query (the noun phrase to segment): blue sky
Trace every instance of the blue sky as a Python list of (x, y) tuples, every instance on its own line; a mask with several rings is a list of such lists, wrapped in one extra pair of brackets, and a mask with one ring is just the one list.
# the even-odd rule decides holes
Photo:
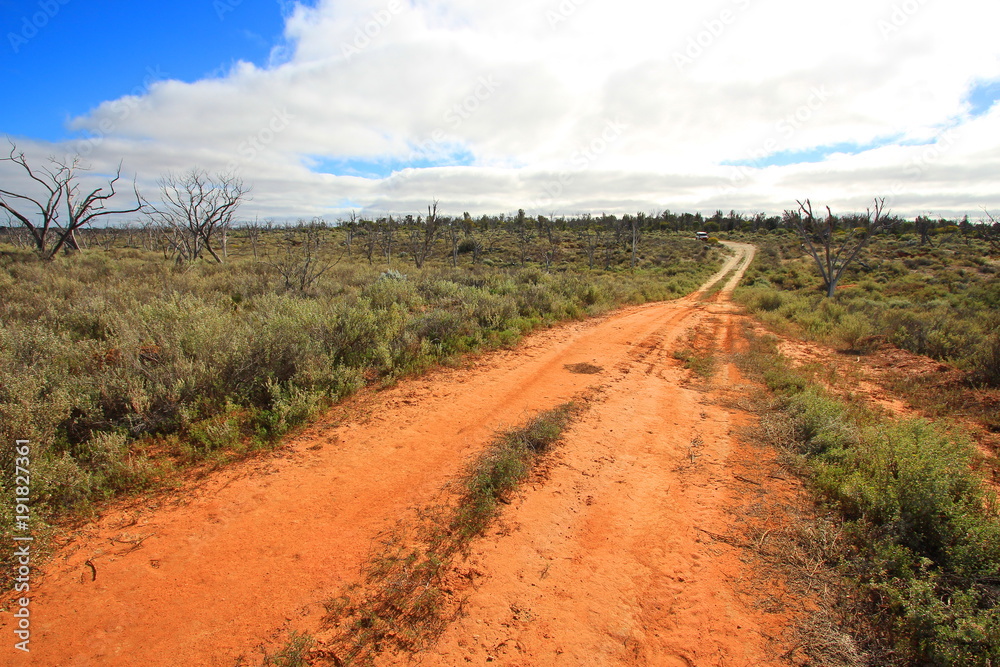
[(273, 46), (281, 44), (284, 25), (282, 3), (271, 0), (244, 0), (235, 5), (233, 0), (174, 0), (167, 2), (132, 0), (47, 0), (0, 0), (0, 74), (8, 90), (17, 91), (16, 104), (5, 104), (0, 111), (0, 131), (57, 142), (72, 134), (66, 127), (67, 119), (85, 114), (102, 103), (143, 89), (155, 79), (177, 79), (188, 82), (226, 73), (234, 61), (241, 60), (266, 66)]
[[(870, 0), (806, 3), (796, 0), (539, 0), (206, 0), (171, 2), (56, 0), (0, 0), (0, 76), (5, 92), (0, 127), (36, 165), (51, 155), (80, 155), (95, 174), (113, 172), (121, 161), (147, 197), (155, 198), (159, 177), (195, 168), (236, 173), (254, 187), (244, 215), (283, 218), (345, 215), (348, 206), (374, 212), (414, 213), (436, 198), (445, 210), (496, 213), (524, 209), (533, 214), (726, 210), (779, 212), (805, 196), (839, 210), (864, 210), (874, 196), (885, 196), (897, 214), (980, 215), (982, 207), (1000, 209), (1000, 41), (1000, 2)], [(23, 175), (0, 163), (0, 179), (13, 183)]]

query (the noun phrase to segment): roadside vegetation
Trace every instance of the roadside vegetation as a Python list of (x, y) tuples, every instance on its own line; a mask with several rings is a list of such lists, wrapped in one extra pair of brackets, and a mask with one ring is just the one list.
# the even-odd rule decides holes
[(837, 616), (839, 623), (853, 635), (853, 645), (835, 652), (825, 646), (826, 664), (865, 665), (996, 665), (1000, 659), (1000, 526), (995, 495), (970, 466), (976, 451), (960, 431), (919, 419), (896, 419), (874, 411), (861, 400), (849, 401), (830, 394), (808, 370), (796, 370), (778, 353), (773, 336), (751, 337), (751, 349), (737, 358), (743, 371), (764, 382), (774, 395), (764, 406), (757, 434), (763, 441), (781, 448), (789, 458), (788, 467), (803, 475), (824, 510), (821, 525), (808, 533), (826, 537), (808, 546), (821, 561), (844, 577), (847, 589), (838, 595), (825, 594), (838, 604), (819, 613)]
[[(1000, 267), (995, 220), (980, 224), (918, 218), (912, 222), (882, 218), (877, 200), (875, 217), (855, 216), (845, 225), (831, 213), (822, 222), (813, 217), (807, 201), (785, 217), (793, 222), (753, 236), (759, 254), (734, 297), (775, 333), (821, 342), (858, 357), (898, 348), (945, 362), (951, 369), (947, 388), (935, 378), (899, 378), (900, 388), (935, 421), (889, 417), (847, 391), (836, 393), (840, 380), (808, 365), (795, 369), (778, 354), (775, 337), (751, 335), (751, 350), (739, 356), (743, 371), (767, 385), (774, 395), (761, 407), (757, 436), (787, 453), (788, 467), (804, 476), (822, 511), (803, 533), (823, 538), (800, 545), (837, 575), (824, 579), (819, 626), (826, 627), (831, 614), (852, 639), (812, 628), (814, 656), (825, 664), (862, 665), (994, 665), (1000, 663), (1000, 516), (993, 488), (981, 475), (981, 457), (966, 431), (951, 419), (961, 413), (995, 431), (1000, 425), (992, 398), (1000, 384)], [(820, 261), (846, 243), (864, 250), (833, 272)], [(875, 230), (864, 227), (865, 221), (880, 223)]]
[[(387, 383), (437, 364), (454, 362), (464, 353), (512, 345), (526, 333), (562, 320), (584, 318), (619, 306), (673, 298), (689, 293), (719, 266), (723, 252), (646, 219), (639, 228), (636, 217), (550, 221), (519, 216), (440, 218), (434, 211), (432, 230), (427, 218), (355, 220), (337, 226), (315, 221), (287, 228), (255, 224), (215, 231), (214, 259), (192, 260), (177, 249), (177, 230), (140, 227), (80, 230), (73, 241), (83, 249), (66, 256), (39, 258), (27, 236), (19, 242), (13, 229), (0, 237), (0, 438), (32, 440), (32, 521), (85, 511), (96, 501), (159, 483), (190, 463), (224, 461), (273, 444), (335, 402), (366, 385)], [(13, 506), (7, 477), (0, 481), (0, 529), (11, 528)], [(12, 470), (11, 448), (4, 447), (0, 464)]]
[(964, 232), (959, 225), (948, 223), (936, 228), (924, 238), (910, 226), (896, 226), (895, 231), (874, 237), (861, 258), (847, 269), (833, 297), (826, 297), (823, 280), (801, 248), (800, 237), (782, 230), (757, 237), (759, 255), (734, 298), (778, 332), (824, 342), (862, 355), (886, 344), (952, 364), (966, 373), (968, 384), (979, 387), (999, 387), (1000, 379), (1000, 253), (971, 229)]

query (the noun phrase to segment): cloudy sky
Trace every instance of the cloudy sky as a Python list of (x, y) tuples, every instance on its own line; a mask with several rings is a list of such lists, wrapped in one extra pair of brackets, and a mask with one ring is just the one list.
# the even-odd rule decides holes
[[(121, 162), (153, 201), (159, 176), (194, 168), (238, 172), (254, 189), (243, 215), (335, 218), (349, 211), (417, 213), (437, 198), (444, 213), (551, 213), (725, 210), (779, 212), (803, 197), (838, 211), (863, 210), (874, 196), (885, 196), (895, 213), (982, 216), (982, 208), (1000, 209), (1000, 39), (1000, 4), (994, 0), (857, 0), (718, 0), (698, 3), (669, 0), (321, 0), (310, 2), (263, 0), (177, 0), (168, 4), (125, 0), (0, 0), (0, 75), (5, 83), (0, 128), (33, 161), (80, 152), (98, 175)], [(0, 164), (0, 177), (6, 185), (21, 179), (11, 164)]]

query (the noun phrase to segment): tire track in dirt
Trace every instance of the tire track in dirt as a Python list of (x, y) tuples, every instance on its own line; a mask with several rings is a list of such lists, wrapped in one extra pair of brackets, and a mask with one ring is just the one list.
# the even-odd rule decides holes
[[(71, 537), (33, 582), (32, 653), (8, 664), (55, 665), (229, 665), (258, 658), (257, 647), (283, 628), (308, 625), (320, 615), (319, 601), (355, 579), (374, 539), (413, 508), (425, 504), (486, 443), (497, 428), (567, 401), (587, 389), (605, 385), (611, 420), (586, 421), (578, 427), (603, 447), (567, 464), (594, 474), (568, 484), (595, 484), (589, 495), (603, 498), (618, 490), (649, 506), (641, 513), (636, 505), (598, 505), (594, 513), (552, 508), (570, 531), (577, 516), (586, 518), (586, 532), (598, 541), (579, 545), (566, 561), (594, 567), (590, 552), (593, 547), (638, 543), (667, 530), (675, 497), (661, 494), (663, 482), (682, 461), (683, 443), (699, 431), (706, 442), (699, 469), (710, 472), (709, 460), (724, 460), (727, 451), (726, 420), (701, 420), (697, 394), (664, 394), (664, 388), (681, 379), (669, 352), (687, 325), (716, 306), (700, 301), (712, 280), (698, 293), (676, 301), (629, 308), (601, 318), (557, 327), (532, 336), (514, 350), (484, 355), (464, 369), (435, 371), (381, 392), (369, 392), (348, 402), (347, 414), (367, 413), (368, 417), (314, 425), (276, 455), (242, 462), (178, 490), (123, 503)], [(672, 590), (660, 570), (634, 558), (614, 568), (616, 579), (604, 582), (601, 601), (623, 604), (618, 634), (643, 651), (667, 651), (632, 633), (629, 620), (654, 611), (624, 603), (651, 586)], [(639, 550), (653, 562), (687, 548), (692, 560), (675, 577), (692, 577), (699, 559), (687, 533), (682, 544)], [(709, 497), (684, 499), (689, 517), (697, 517), (722, 500), (718, 486), (710, 476), (697, 483)], [(587, 362), (605, 369), (597, 375), (572, 374), (565, 365)], [(714, 282), (745, 261), (748, 247), (741, 245)], [(573, 575), (553, 569), (552, 577), (569, 588), (553, 597), (571, 596)], [(0, 616), (0, 632), (10, 634), (13, 618), (7, 612)]]
[(717, 373), (712, 392), (701, 382), (693, 382), (672, 355), (671, 342), (693, 327), (708, 346), (727, 354), (739, 347), (738, 323), (725, 294), (739, 281), (733, 280), (703, 309), (695, 311), (682, 327), (666, 330), (641, 360), (656, 372), (634, 373), (625, 368), (603, 388), (602, 396), (566, 434), (549, 467), (506, 513), (498, 534), (474, 546), (469, 568), (482, 574), (464, 607), (464, 614), (419, 661), (423, 665), (496, 664), (507, 665), (780, 665), (790, 615), (777, 606), (766, 610), (781, 593), (780, 583), (765, 582), (765, 594), (748, 584), (756, 573), (743, 561), (742, 536), (733, 536), (733, 515), (756, 501), (736, 479), (757, 468), (757, 453), (743, 447), (732, 435), (744, 418), (716, 403), (740, 376), (728, 362)]

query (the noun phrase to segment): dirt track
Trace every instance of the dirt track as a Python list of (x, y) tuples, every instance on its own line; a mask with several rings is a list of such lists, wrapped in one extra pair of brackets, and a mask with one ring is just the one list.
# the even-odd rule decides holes
[[(726, 532), (733, 503), (734, 414), (712, 403), (710, 387), (696, 387), (673, 353), (694, 327), (722, 351), (732, 351), (737, 335), (726, 296), (743, 272), (739, 269), (720, 294), (706, 299), (703, 291), (680, 300), (626, 309), (602, 318), (561, 326), (532, 336), (514, 350), (485, 355), (469, 369), (437, 371), (354, 401), (369, 417), (314, 425), (277, 456), (241, 463), (149, 505), (132, 504), (113, 511), (75, 536), (49, 563), (32, 600), (32, 652), (27, 659), (0, 647), (0, 658), (10, 664), (61, 665), (228, 665), (259, 662), (258, 644), (278, 637), (283, 628), (314, 626), (323, 600), (355, 579), (374, 538), (410, 509), (427, 502), (489, 439), (494, 430), (598, 387), (600, 396), (569, 431), (544, 480), (508, 509), (505, 534), (478, 542), (472, 560), (483, 575), (468, 600), (467, 614), (447, 631), (422, 664), (479, 664), (492, 657), (502, 664), (581, 664), (719, 665), (776, 663), (772, 638), (780, 633), (780, 618), (759, 611), (737, 583), (750, 576), (734, 551), (707, 536)], [(732, 244), (737, 253), (715, 280), (749, 263), (753, 247)], [(600, 374), (576, 374), (565, 366), (585, 362), (603, 368)], [(714, 378), (721, 389), (737, 378), (727, 365)], [(10, 636), (12, 618), (4, 613), (0, 634)]]

